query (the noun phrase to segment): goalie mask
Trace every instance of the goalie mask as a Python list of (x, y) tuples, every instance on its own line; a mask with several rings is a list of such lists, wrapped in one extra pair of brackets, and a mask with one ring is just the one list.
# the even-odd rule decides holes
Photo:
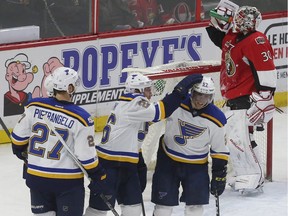
[[(152, 82), (148, 77), (140, 73), (136, 72), (129, 74), (129, 76), (127, 78), (125, 85), (125, 91), (128, 93), (135, 93), (135, 90), (137, 90), (141, 93), (144, 93), (146, 87), (147, 88), (151, 88)], [(151, 89), (150, 90), (151, 92)]]
[[(73, 94), (76, 90), (80, 83), (80, 79), (77, 72), (74, 70), (70, 68), (66, 67), (60, 67), (56, 69), (53, 74), (53, 89), (60, 91), (66, 91), (70, 94)], [(68, 88), (70, 84), (71, 85), (74, 87), (74, 91), (72, 92), (68, 92)]]
[(241, 6), (235, 14), (233, 20), (233, 32), (236, 33), (241, 33), (246, 34), (250, 32), (255, 31), (258, 27), (259, 23), (262, 21), (262, 17), (261, 14), (256, 7), (245, 6)]
[(191, 90), (191, 102), (193, 109), (197, 109), (198, 110), (203, 108), (213, 101), (215, 93), (215, 86), (213, 81), (211, 77), (203, 76), (203, 80), (199, 83), (195, 84)]

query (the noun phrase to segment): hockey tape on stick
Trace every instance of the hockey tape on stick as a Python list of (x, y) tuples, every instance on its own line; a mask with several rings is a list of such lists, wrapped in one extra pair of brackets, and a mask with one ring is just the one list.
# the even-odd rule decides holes
[(211, 10), (210, 10), (209, 14), (210, 16), (215, 18), (226, 22), (231, 23), (233, 19), (233, 17), (224, 16), (217, 13), (218, 12), (214, 9), (213, 9)]
[[(48, 119), (46, 115), (44, 115), (43, 118), (48, 127), (51, 129), (58, 139), (69, 153), (71, 157), (78, 166), (82, 171), (87, 178), (88, 178), (90, 182), (91, 180), (89, 177), (87, 172), (78, 159), (75, 155), (71, 150), (62, 137), (56, 130), (55, 128)], [(119, 215), (108, 200), (104, 195), (104, 194), (101, 193), (100, 196), (101, 198), (105, 203), (108, 207), (113, 213), (115, 216), (119, 216)]]
[(10, 137), (11, 133), (10, 135), (10, 132), (3, 121), (1, 117), (0, 118), (0, 123), (5, 132), (10, 140), (11, 140)]
[(219, 201), (219, 197), (216, 191), (215, 197), (216, 211), (216, 216), (220, 216), (220, 208)]

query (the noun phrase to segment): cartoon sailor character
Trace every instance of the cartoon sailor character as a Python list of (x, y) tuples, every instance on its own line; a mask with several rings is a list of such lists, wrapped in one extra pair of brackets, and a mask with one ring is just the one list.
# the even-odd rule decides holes
[(39, 97), (40, 93), (40, 89), (38, 85), (34, 88), (33, 93), (29, 92), (29, 93), (24, 92), (28, 85), (33, 81), (34, 77), (33, 73), (36, 73), (38, 70), (37, 66), (32, 67), (32, 72), (27, 72), (27, 70), (31, 68), (31, 64), (28, 60), (27, 55), (21, 53), (10, 59), (6, 60), (5, 65), (6, 69), (6, 73), (5, 78), (7, 80), (9, 87), (9, 91), (5, 93), (4, 98), (4, 116), (8, 116), (22, 114), (24, 111), (24, 107), (28, 100), (35, 97)]

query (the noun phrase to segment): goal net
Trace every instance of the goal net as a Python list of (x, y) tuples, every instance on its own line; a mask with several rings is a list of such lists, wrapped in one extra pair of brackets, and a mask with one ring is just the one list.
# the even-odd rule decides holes
[[(214, 104), (224, 111), (223, 109), (224, 101), (220, 92), (220, 83), (219, 79), (220, 63), (219, 61), (184, 61), (180, 62), (176, 62), (147, 68), (126, 68), (121, 71), (124, 72), (140, 72), (148, 76), (153, 82), (152, 88), (153, 96), (151, 101), (157, 101), (163, 98), (168, 93), (172, 92), (176, 84), (186, 76), (195, 73), (200, 73), (212, 77), (216, 85), (215, 93)], [(160, 136), (165, 133), (165, 121), (152, 124), (149, 128), (149, 131), (145, 138), (142, 148), (143, 157), (148, 167), (148, 169), (153, 170), (156, 163), (156, 158)], [(272, 170), (272, 122), (267, 125), (264, 131), (259, 131), (255, 132), (255, 140), (260, 147), (261, 157), (260, 159), (265, 171), (265, 175), (267, 179), (271, 179)]]

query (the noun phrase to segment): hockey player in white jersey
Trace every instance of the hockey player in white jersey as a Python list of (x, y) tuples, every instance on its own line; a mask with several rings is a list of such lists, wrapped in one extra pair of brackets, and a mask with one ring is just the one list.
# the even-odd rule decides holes
[[(162, 100), (155, 103), (150, 103), (149, 99), (151, 96), (151, 87), (152, 81), (147, 77), (139, 73), (131, 73), (128, 77), (125, 85), (126, 89), (115, 104), (104, 129), (102, 139), (100, 144), (96, 146), (100, 162), (107, 172), (107, 187), (110, 189), (102, 193), (111, 199), (108, 201), (114, 206), (116, 201), (120, 204), (121, 210), (121, 216), (141, 216), (141, 211), (142, 193), (137, 170), (137, 166), (139, 158), (139, 141), (143, 141), (148, 128), (147, 122), (159, 121), (171, 115), (174, 110), (178, 108), (182, 100), (187, 94), (189, 89), (196, 83), (201, 82), (203, 76), (199, 74), (191, 75), (186, 77), (176, 85), (172, 93), (168, 95)], [(90, 193), (89, 206), (86, 211), (85, 216), (106, 216), (108, 209), (99, 196)]]
[(209, 204), (209, 184), (208, 161), (209, 152), (212, 159), (212, 177), (210, 189), (211, 194), (218, 196), (222, 194), (225, 188), (226, 180), (226, 167), (229, 155), (229, 151), (225, 144), (225, 133), (224, 126), (226, 123), (226, 118), (222, 111), (215, 106), (212, 102), (215, 90), (213, 80), (209, 77), (204, 76), (202, 82), (195, 84), (191, 91), (191, 95), (182, 101), (181, 105), (171, 116), (167, 118), (166, 126), (164, 135), (160, 139), (159, 148), (157, 154), (156, 166), (152, 181), (152, 202), (156, 204), (153, 213), (154, 216), (172, 216), (173, 206), (179, 205), (179, 188), (181, 184), (183, 190), (180, 201), (186, 203), (184, 216), (203, 216), (203, 205)]
[[(75, 105), (70, 101), (79, 83), (79, 78), (77, 72), (72, 69), (64, 67), (57, 68), (53, 75), (52, 80), (54, 92), (54, 96), (47, 98), (36, 98), (30, 101), (25, 108), (25, 111), (15, 126), (11, 136), (13, 153), (27, 164), (26, 183), (30, 189), (31, 201), (31, 209), (34, 215), (49, 216), (82, 216), (84, 208), (84, 175), (82, 171), (75, 163), (67, 151), (43, 119), (44, 114), (61, 136), (82, 165), (87, 171), (92, 180), (89, 186), (95, 193), (101, 191), (101, 185), (104, 184), (106, 174), (103, 168), (100, 167), (95, 148), (94, 141), (94, 122), (90, 115), (83, 109)], [(47, 91), (51, 92), (51, 85), (47, 85)]]

